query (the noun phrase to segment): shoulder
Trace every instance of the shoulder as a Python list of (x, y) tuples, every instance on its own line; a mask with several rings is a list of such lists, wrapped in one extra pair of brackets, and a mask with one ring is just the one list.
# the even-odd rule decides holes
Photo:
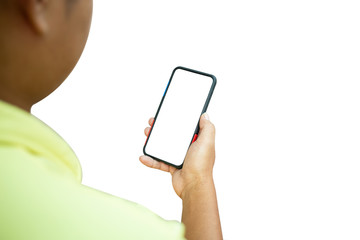
[[(39, 164), (43, 159), (15, 147), (8, 148), (0, 145), (0, 187), (2, 196), (0, 203), (0, 239), (25, 239), (29, 238), (36, 239), (126, 239), (184, 239), (184, 227), (181, 223), (174, 221), (167, 221), (140, 205), (94, 189), (81, 184), (77, 181), (66, 176), (49, 166), (43, 163)], [(21, 229), (21, 231), (14, 231), (14, 229)]]

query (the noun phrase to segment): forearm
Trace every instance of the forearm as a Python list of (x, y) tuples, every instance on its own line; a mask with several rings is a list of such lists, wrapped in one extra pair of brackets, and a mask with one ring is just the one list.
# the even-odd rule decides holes
[(204, 239), (208, 240), (215, 239), (222, 239), (222, 234), (220, 221), (217, 200), (215, 188), (214, 183), (212, 178), (208, 178), (208, 179), (199, 183), (195, 184), (185, 191), (182, 197), (183, 202), (183, 206), (182, 221), (186, 227), (186, 238), (189, 240), (195, 239), (199, 240)]

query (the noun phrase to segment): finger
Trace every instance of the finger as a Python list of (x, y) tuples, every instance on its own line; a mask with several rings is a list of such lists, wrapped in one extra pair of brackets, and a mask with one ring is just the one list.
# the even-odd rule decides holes
[(201, 116), (199, 126), (200, 127), (199, 131), (198, 140), (207, 142), (209, 141), (213, 141), (214, 143), (215, 137), (215, 127), (211, 122), (207, 113), (205, 113)]
[(167, 172), (173, 173), (174, 171), (173, 167), (170, 166), (162, 162), (157, 161), (151, 158), (152, 157), (144, 156), (140, 156), (140, 160), (145, 166), (156, 169)]
[(148, 136), (150, 132), (151, 127), (146, 127), (144, 130), (145, 136)]
[(151, 117), (148, 122), (150, 126), (152, 126), (154, 122), (154, 118), (152, 117)]
[(144, 156), (140, 156), (140, 160), (145, 166), (156, 169), (167, 172), (173, 173), (175, 170), (175, 168), (166, 164), (162, 162), (157, 161), (151, 158), (152, 157)]

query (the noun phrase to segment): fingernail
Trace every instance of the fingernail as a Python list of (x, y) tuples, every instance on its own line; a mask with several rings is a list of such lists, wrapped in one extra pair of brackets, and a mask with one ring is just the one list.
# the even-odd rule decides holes
[(206, 120), (209, 120), (209, 115), (206, 113), (203, 114), (203, 115)]

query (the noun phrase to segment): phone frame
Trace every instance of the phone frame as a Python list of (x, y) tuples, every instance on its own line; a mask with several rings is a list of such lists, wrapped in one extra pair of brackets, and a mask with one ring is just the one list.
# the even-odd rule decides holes
[[(213, 81), (206, 100), (200, 115), (199, 120), (200, 120), (201, 115), (206, 112), (207, 109), (213, 94), (217, 81), (216, 77), (214, 75), (187, 68), (186, 67), (178, 66), (172, 72), (171, 76), (164, 93), (154, 118), (154, 122), (150, 129), (150, 131), (143, 148), (143, 151), (144, 155), (148, 156), (158, 161), (163, 162), (178, 169), (182, 169), (185, 159), (185, 157), (182, 164), (180, 165), (176, 165), (146, 153), (146, 147), (154, 125), (156, 124), (156, 120), (161, 108), (169, 88), (171, 86), (171, 82), (176, 71), (178, 70), (182, 70), (206, 76), (211, 78)], [(198, 122), (195, 129), (195, 130), (191, 139), (190, 140), (188, 149), (194, 140), (196, 134), (197, 135), (199, 131), (199, 121)]]

